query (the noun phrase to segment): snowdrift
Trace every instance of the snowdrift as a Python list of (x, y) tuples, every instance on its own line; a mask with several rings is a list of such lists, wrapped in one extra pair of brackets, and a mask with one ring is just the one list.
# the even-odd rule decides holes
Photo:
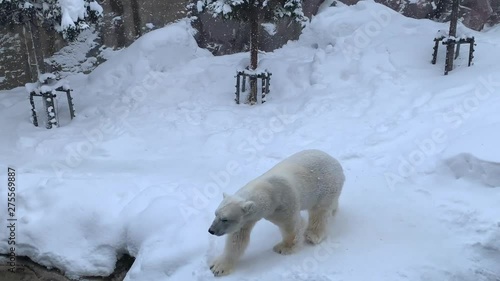
[(500, 162), (492, 162), (483, 160), (478, 158), (471, 154), (463, 153), (451, 158), (447, 159), (446, 163), (453, 173), (456, 179), (462, 178), (471, 180), (485, 185), (486, 186), (496, 187), (500, 187)]
[(88, 77), (89, 81), (97, 92), (94, 94), (103, 94), (108, 95), (124, 93), (129, 87), (133, 86), (137, 83), (149, 83), (143, 79), (151, 72), (167, 72), (172, 71), (189, 61), (198, 57), (208, 57), (213, 55), (207, 50), (199, 48), (193, 36), (195, 31), (191, 26), (189, 20), (185, 19), (169, 25), (165, 28), (158, 29), (148, 33), (138, 39), (130, 46), (122, 50), (105, 63), (96, 68)]
[[(472, 130), (453, 142), (443, 153), (444, 160), (445, 165), (449, 168), (456, 179), (465, 179), (489, 187), (500, 187), (500, 149), (498, 149), (498, 141), (497, 132), (491, 131), (491, 127), (480, 128)], [(492, 124), (492, 127), (496, 127), (500, 124)]]

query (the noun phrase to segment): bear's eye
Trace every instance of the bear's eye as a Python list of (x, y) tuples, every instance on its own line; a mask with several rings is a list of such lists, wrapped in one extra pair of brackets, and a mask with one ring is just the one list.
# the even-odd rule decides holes
[(220, 221), (226, 223), (224, 222), (228, 222), (228, 219), (226, 218), (221, 218)]

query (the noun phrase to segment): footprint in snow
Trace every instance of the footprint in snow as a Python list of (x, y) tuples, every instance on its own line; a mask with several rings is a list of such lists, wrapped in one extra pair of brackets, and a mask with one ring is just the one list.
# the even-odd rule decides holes
[(433, 96), (428, 92), (426, 92), (420, 95), (413, 101), (412, 105), (415, 109), (416, 108), (420, 107), (426, 104), (431, 100)]

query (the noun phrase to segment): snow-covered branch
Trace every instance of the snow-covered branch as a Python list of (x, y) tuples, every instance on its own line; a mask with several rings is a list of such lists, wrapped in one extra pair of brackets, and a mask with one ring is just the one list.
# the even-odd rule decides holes
[(275, 19), (284, 17), (286, 16), (295, 18), (298, 22), (305, 22), (307, 19), (302, 10), (302, 0), (199, 0), (197, 4), (197, 8), (199, 12), (206, 10), (210, 12), (214, 17), (221, 17), (227, 19), (236, 18), (245, 20), (248, 19), (250, 13), (256, 8), (266, 15), (272, 15)]
[(22, 24), (26, 22), (35, 20), (48, 25), (57, 31), (62, 33), (65, 38), (70, 39), (74, 38), (79, 32), (89, 27), (89, 23), (94, 21), (103, 14), (103, 9), (100, 4), (93, 0), (0, 0), (0, 24), (8, 25), (13, 24)]

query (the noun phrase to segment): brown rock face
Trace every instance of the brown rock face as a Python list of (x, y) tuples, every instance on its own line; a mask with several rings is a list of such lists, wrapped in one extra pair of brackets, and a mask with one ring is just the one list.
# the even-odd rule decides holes
[[(398, 12), (408, 17), (419, 19), (427, 18), (441, 21), (445, 21), (449, 20), (449, 14), (451, 10), (451, 4), (453, 0), (376, 0), (376, 2), (385, 5)], [(500, 0), (461, 0), (460, 5), (460, 10), (461, 20), (464, 25), (475, 30), (482, 30), (485, 24), (492, 25), (499, 23), (500, 21), (498, 14), (500, 11)], [(344, 4), (351, 5), (356, 3), (360, 0), (338, 0)]]
[[(153, 26), (157, 28), (188, 15), (188, 4), (196, 4), (197, 0), (109, 0), (100, 2), (103, 6), (105, 15), (99, 28), (99, 37), (96, 48), (86, 57), (95, 56), (101, 46), (117, 48), (128, 46), (138, 37), (147, 32)], [(16, 87), (35, 80), (37, 70), (33, 67), (35, 54), (40, 66), (50, 72), (51, 68), (43, 60), (50, 57), (65, 44), (61, 37), (53, 31), (44, 30), (40, 27), (33, 27), (34, 38), (21, 26), (8, 28), (0, 25), (0, 89), (7, 89)], [(214, 54), (219, 55), (248, 51), (249, 33), (249, 26), (245, 23), (241, 23), (234, 21), (223, 21), (206, 14), (198, 14), (192, 10), (191, 14), (199, 17), (193, 24), (198, 31), (196, 38), (201, 47), (210, 49)], [(425, 18), (441, 21), (448, 21), (451, 8), (451, 0), (375, 0), (409, 17), (420, 19)], [(500, 22), (500, 0), (461, 0), (460, 14), (462, 23), (472, 29), (479, 30), (488, 25), (493, 25)], [(301, 32), (301, 27), (291, 19), (284, 18), (277, 23), (273, 36), (262, 27), (260, 34), (260, 51), (271, 51), (282, 46), (289, 40), (294, 40), (298, 38)], [(305, 0), (303, 6), (305, 15), (310, 17), (316, 14), (323, 0)], [(360, 0), (336, 0), (349, 5), (356, 4)], [(35, 46), (34, 50), (30, 50), (25, 46)], [(28, 56), (31, 60), (28, 64)]]
[[(234, 53), (244, 51), (248, 51), (249, 33), (250, 28), (248, 23), (242, 23), (231, 20), (223, 20), (213, 17), (209, 14), (205, 13), (198, 13), (194, 9), (192, 14), (199, 18), (193, 24), (199, 33), (195, 36), (201, 48), (208, 48), (214, 55), (221, 55)], [(288, 18), (284, 18), (276, 23), (275, 33), (271, 35), (261, 27), (259, 40), (260, 44), (260, 50), (268, 52), (281, 47), (289, 40), (294, 40), (298, 38), (301, 32), (301, 28), (299, 24)], [(310, 17), (317, 13), (319, 7), (324, 0), (309, 0), (304, 3), (303, 11), (306, 16)]]
[[(248, 51), (249, 27), (244, 23), (239, 23), (235, 21), (223, 21), (206, 14), (197, 14), (195, 11), (193, 14), (199, 17), (194, 26), (199, 32), (196, 38), (201, 47), (208, 48), (216, 55), (221, 55), (244, 51)], [(408, 17), (419, 19), (425, 18), (440, 21), (448, 21), (451, 9), (452, 0), (374, 0), (379, 3), (385, 5), (398, 12)], [(463, 25), (475, 30), (481, 30), (487, 24), (497, 24), (500, 20), (498, 13), (500, 10), (500, 0), (462, 0), (461, 4), (460, 13)], [(276, 24), (276, 33), (271, 36), (267, 32), (261, 31), (260, 45), (260, 50), (265, 51), (271, 51), (282, 46), (289, 40), (297, 39), (300, 34), (301, 30), (300, 26), (289, 19), (283, 19)], [(304, 1), (304, 12), (309, 17), (317, 13), (319, 6), (324, 2), (321, 0), (314, 0), (310, 1)], [(337, 0), (348, 5), (356, 4), (359, 0)]]
[(462, 6), (470, 9), (466, 9), (462, 8), (463, 15), (464, 19), (463, 20), (463, 24), (474, 30), (481, 30), (488, 21), (494, 14), (494, 12), (491, 6), (492, 2), (496, 2), (489, 0), (466, 0), (462, 2)]

